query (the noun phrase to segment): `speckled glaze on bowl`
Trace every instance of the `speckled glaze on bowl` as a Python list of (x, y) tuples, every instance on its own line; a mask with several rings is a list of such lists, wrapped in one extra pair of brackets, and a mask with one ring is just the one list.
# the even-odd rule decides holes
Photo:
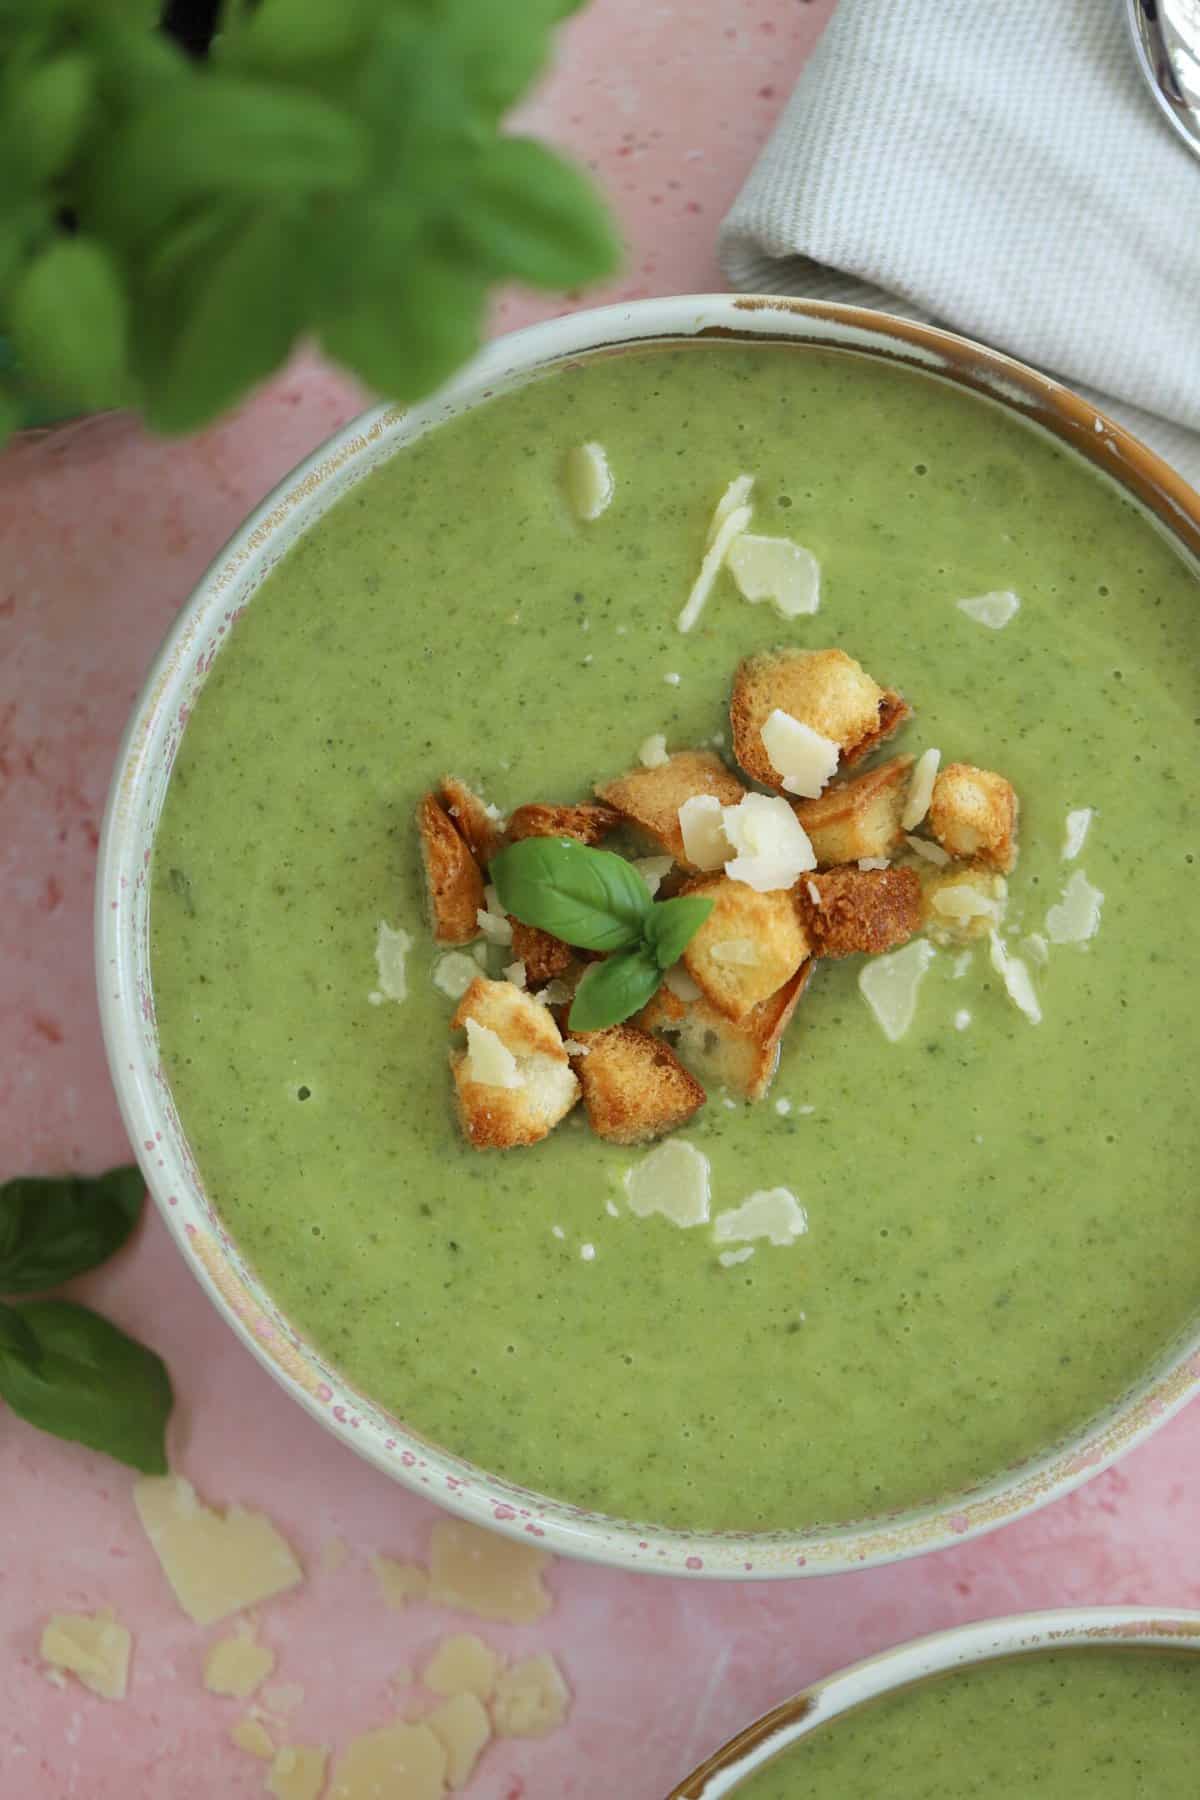
[(1131, 1608), (1084, 1608), (1017, 1615), (964, 1626), (913, 1641), (856, 1664), (817, 1683), (760, 1718), (728, 1742), (671, 1793), (667, 1800), (725, 1800), (772, 1760), (816, 1730), (865, 1703), (936, 1677), (986, 1662), (1066, 1649), (1158, 1648), (1200, 1654), (1200, 1612), (1168, 1612)]
[(408, 412), (382, 407), (363, 416), (320, 449), (276, 489), (228, 544), (185, 606), (149, 674), (119, 752), (102, 833), (96, 901), (96, 951), (100, 1010), (111, 1072), (126, 1125), (152, 1193), (187, 1263), (222, 1315), (288, 1392), (342, 1442), (400, 1481), (472, 1520), (538, 1541), (551, 1550), (628, 1568), (707, 1577), (762, 1578), (834, 1572), (918, 1554), (991, 1529), (1064, 1493), (1116, 1458), (1179, 1407), (1200, 1386), (1200, 1334), (1177, 1343), (1141, 1381), (1084, 1431), (974, 1489), (935, 1505), (805, 1533), (691, 1534), (588, 1512), (519, 1488), (421, 1439), (344, 1380), (271, 1301), (216, 1213), (184, 1135), (160, 1061), (149, 956), (149, 871), (154, 835), (175, 756), (189, 712), (238, 615), (290, 547), (353, 485), (429, 428), (555, 364), (588, 351), (709, 336), (833, 347), (919, 369), (985, 395), (1055, 434), (1142, 504), (1200, 571), (1200, 497), (1154, 455), (1068, 390), (1004, 357), (946, 333), (859, 309), (776, 298), (695, 296), (604, 308), (551, 321), (494, 342), (440, 394)]

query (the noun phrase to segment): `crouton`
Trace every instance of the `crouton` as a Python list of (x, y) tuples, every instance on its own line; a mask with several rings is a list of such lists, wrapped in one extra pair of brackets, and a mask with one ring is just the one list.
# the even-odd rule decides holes
[(452, 1029), (480, 1028), (500, 1060), (511, 1065), (503, 1081), (480, 1081), (472, 1048), (450, 1052), (460, 1123), (465, 1136), (475, 1149), (506, 1148), (529, 1145), (544, 1138), (578, 1101), (580, 1091), (556, 1022), (548, 1009), (511, 983), (479, 977), (472, 982), (451, 1020)]
[(587, 802), (575, 805), (559, 806), (537, 803), (524, 804), (516, 809), (509, 820), (507, 834), (510, 842), (515, 842), (532, 837), (566, 836), (586, 846), (595, 846), (614, 831), (621, 822), (620, 813), (610, 806)]
[(863, 774), (831, 784), (819, 798), (793, 802), (794, 810), (812, 845), (820, 868), (856, 862), (862, 857), (890, 856), (903, 840), (901, 820), (914, 758), (902, 754)]
[(564, 974), (574, 961), (576, 953), (571, 947), (542, 929), (524, 924), (514, 918), (512, 924), (512, 945), (514, 957), (524, 963), (528, 985), (536, 987)]
[(840, 867), (802, 879), (795, 891), (796, 901), (816, 956), (834, 959), (857, 953), (877, 955), (897, 947), (916, 934), (922, 920), (922, 887), (914, 869), (897, 867), (863, 870), (856, 867)]
[(946, 946), (968, 944), (985, 939), (1002, 923), (1007, 904), (1007, 882), (1000, 873), (979, 863), (956, 867), (922, 869), (922, 921), (927, 934), (933, 942)]
[(689, 882), (684, 892), (713, 899), (713, 910), (685, 948), (682, 960), (686, 970), (711, 1005), (724, 1016), (737, 1021), (787, 982), (811, 951), (791, 890), (760, 892), (720, 874)]
[(1011, 871), (1016, 859), (1017, 799), (1012, 785), (1001, 775), (963, 763), (951, 763), (940, 772), (935, 783), (929, 811), (930, 830), (944, 849), (956, 859), (974, 859), (1005, 874)]
[(478, 863), (485, 868), (500, 847), (503, 840), (503, 822), (495, 809), (489, 809), (485, 802), (464, 782), (455, 776), (447, 775), (442, 778), (439, 791), (441, 804)]
[(699, 794), (715, 795), (723, 805), (737, 805), (744, 797), (746, 789), (712, 751), (692, 750), (676, 753), (660, 766), (649, 768), (641, 766), (597, 789), (599, 796), (685, 868), (694, 867), (686, 858), (678, 815), (683, 802)]
[(884, 690), (845, 652), (837, 648), (817, 651), (784, 650), (745, 658), (736, 671), (730, 707), (734, 754), (743, 771), (763, 785), (782, 793), (782, 782), (763, 745), (761, 732), (772, 712), (778, 708), (839, 746), (842, 766), (849, 767), (893, 733), (910, 713), (901, 696)]
[(777, 1070), (782, 1038), (813, 973), (816, 961), (811, 956), (777, 992), (753, 1008), (735, 1023), (722, 1015), (707, 1000), (682, 1001), (664, 985), (638, 1017), (638, 1025), (675, 1039), (683, 1061), (711, 1080), (723, 1084), (731, 1093), (755, 1101), (765, 1097)]
[(647, 1143), (681, 1126), (703, 1106), (707, 1095), (698, 1081), (683, 1067), (668, 1044), (635, 1025), (623, 1023), (602, 1030), (573, 1035), (584, 1053), (572, 1057), (572, 1065), (581, 1085), (584, 1103), (592, 1129), (601, 1137), (624, 1146)]
[(431, 793), (424, 796), (418, 808), (417, 819), (422, 857), (435, 938), (439, 943), (460, 944), (468, 942), (479, 936), (477, 913), (485, 905), (483, 876), (468, 846), (435, 796)]

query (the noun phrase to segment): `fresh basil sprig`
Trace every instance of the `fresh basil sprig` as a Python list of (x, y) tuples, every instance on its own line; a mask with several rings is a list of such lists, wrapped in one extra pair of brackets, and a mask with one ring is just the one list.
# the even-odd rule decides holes
[(584, 846), (568, 838), (529, 838), (507, 848), (493, 858), (489, 870), (502, 909), (521, 922), (547, 932), (575, 947), (606, 953), (605, 959), (586, 970), (574, 997), (568, 1021), (569, 1029), (587, 1032), (619, 1023), (645, 1006), (713, 908), (712, 899), (690, 895), (655, 903), (639, 873), (621, 856)]
[(545, 66), (554, 31), (579, 0), (223, 0), (207, 58), (194, 59), (157, 29), (162, 0), (0, 0), (0, 335), (16, 353), (16, 374), (0, 373), (0, 440), (25, 407), (137, 406), (157, 430), (186, 431), (206, 422), (281, 365), (298, 341), (313, 339), (383, 396), (408, 402), (431, 390), (478, 347), (490, 288), (509, 279), (561, 292), (611, 274), (621, 255), (615, 227), (587, 173), (537, 141), (508, 132), (503, 118)]
[[(159, 1357), (89, 1309), (60, 1299), (37, 1299), (14, 1306), (0, 1305), (0, 1397), (16, 1414), (42, 1430), (101, 1451), (149, 1475), (166, 1473), (165, 1430), (173, 1402), (168, 1374)], [(98, 1265), (127, 1241), (144, 1205), (144, 1186), (138, 1168), (129, 1165), (98, 1177), (18, 1178), (0, 1186), (0, 1294), (40, 1293)]]

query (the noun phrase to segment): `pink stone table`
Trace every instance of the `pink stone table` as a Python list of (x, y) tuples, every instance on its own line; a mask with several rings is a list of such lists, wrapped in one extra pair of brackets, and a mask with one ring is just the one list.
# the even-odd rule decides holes
[[(0, 1171), (100, 1168), (127, 1155), (101, 1051), (93, 994), (90, 907), (98, 822), (118, 735), (153, 649), (210, 558), (262, 492), (358, 407), (351, 384), (305, 360), (227, 423), (184, 445), (151, 442), (124, 420), (102, 421), (0, 459)], [(577, 1694), (569, 1726), (546, 1740), (493, 1747), (469, 1790), (476, 1800), (594, 1796), (610, 1800), (655, 1800), (737, 1725), (823, 1672), (920, 1632), (1000, 1611), (1092, 1601), (1200, 1606), (1200, 1410), (1192, 1407), (1123, 1464), (1067, 1500), (989, 1539), (895, 1568), (783, 1585), (700, 1585), (559, 1563), (550, 1575), (558, 1606), (540, 1627), (486, 1631), (502, 1648), (555, 1647)], [(263, 1793), (263, 1769), (225, 1741), (237, 1705), (200, 1691), (205, 1633), (180, 1615), (139, 1533), (126, 1472), (106, 1460), (42, 1438), (0, 1410), (0, 1792), (6, 1800), (235, 1800)], [(449, 1628), (446, 1614), (387, 1611), (376, 1594), (364, 1553), (421, 1554), (433, 1509), (343, 1452), (283, 1396), (208, 1307), (152, 1216), (133, 1247), (87, 1285), (90, 1297), (166, 1355), (180, 1394), (172, 1457), (206, 1497), (264, 1508), (316, 1568), (305, 1589), (263, 1609), (263, 1636), (281, 1652), (278, 1678), (305, 1687), (303, 1736), (335, 1743), (384, 1721), (396, 1705), (390, 1679)], [(530, 111), (533, 123), (590, 160), (619, 207), (630, 245), (621, 297), (709, 289), (720, 283), (712, 252), (715, 229), (830, 9), (830, 0), (599, 1), (567, 30), (557, 70)], [(137, 1633), (131, 1694), (123, 1706), (50, 1685), (38, 1668), (38, 1625), (48, 1610), (113, 1606)], [(316, 1569), (321, 1545), (337, 1535), (356, 1551), (338, 1574)], [(538, 316), (525, 298), (499, 307), (503, 326)]]

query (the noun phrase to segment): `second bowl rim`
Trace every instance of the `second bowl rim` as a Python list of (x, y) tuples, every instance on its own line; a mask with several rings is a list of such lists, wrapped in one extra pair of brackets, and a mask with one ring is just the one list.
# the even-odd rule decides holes
[(737, 1786), (809, 1733), (881, 1697), (900, 1693), (938, 1676), (1006, 1660), (1064, 1650), (1145, 1649), (1181, 1649), (1200, 1656), (1200, 1609), (1096, 1605), (1023, 1611), (972, 1620), (907, 1639), (849, 1663), (805, 1686), (736, 1732), (672, 1790), (666, 1800), (720, 1800), (736, 1793)]

